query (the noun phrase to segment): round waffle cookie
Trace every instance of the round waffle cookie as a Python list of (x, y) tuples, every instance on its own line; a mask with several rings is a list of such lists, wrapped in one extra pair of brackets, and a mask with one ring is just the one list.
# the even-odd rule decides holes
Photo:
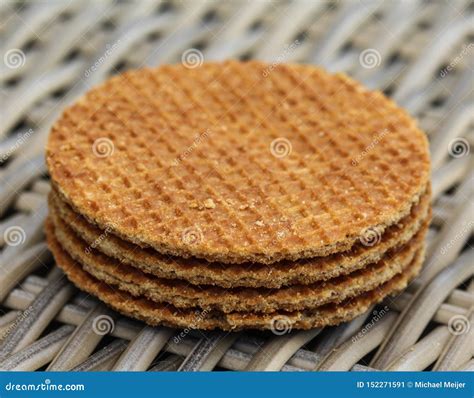
[(368, 230), (375, 229), (381, 233), (407, 216), (424, 191), (429, 179), (428, 141), (409, 116), (381, 93), (369, 91), (343, 74), (333, 75), (313, 66), (295, 65), (271, 65), (260, 62), (206, 63), (192, 70), (180, 65), (133, 71), (114, 77), (92, 90), (65, 111), (52, 128), (47, 147), (47, 163), (53, 185), (61, 198), (89, 222), (130, 242), (162, 253), (186, 258), (193, 257), (224, 263), (271, 263), (282, 260), (297, 260), (349, 250)]
[(90, 248), (94, 248), (121, 262), (162, 278), (186, 280), (193, 284), (217, 285), (225, 288), (242, 287), (255, 287), (278, 288), (285, 285), (308, 284), (337, 277), (360, 269), (371, 263), (379, 261), (386, 252), (397, 248), (407, 243), (417, 232), (422, 224), (429, 220), (430, 204), (430, 187), (428, 187), (418, 203), (413, 206), (408, 216), (386, 230), (382, 236), (375, 236), (372, 241), (363, 240), (352, 247), (350, 251), (334, 254), (324, 257), (318, 257), (296, 261), (283, 261), (269, 265), (256, 263), (249, 263), (228, 265), (219, 263), (213, 263), (194, 258), (173, 257), (161, 254), (152, 249), (145, 249), (119, 238), (109, 231), (103, 231), (91, 224), (83, 217), (75, 212), (52, 191), (49, 198), (50, 213), (56, 227), (60, 217), (63, 224), (67, 224)]
[(290, 311), (282, 310), (268, 313), (248, 312), (239, 312), (225, 313), (215, 310), (206, 311), (198, 307), (179, 309), (170, 304), (158, 303), (142, 297), (136, 297), (100, 281), (82, 269), (60, 245), (55, 238), (52, 224), (48, 222), (46, 228), (48, 243), (60, 268), (65, 272), (69, 279), (81, 289), (97, 297), (121, 313), (142, 320), (151, 325), (165, 325), (173, 327), (184, 327), (188, 328), (234, 330), (253, 328), (264, 329), (271, 329), (276, 320), (283, 320), (288, 323), (289, 327), (304, 329), (334, 325), (352, 319), (366, 311), (370, 306), (380, 301), (388, 295), (393, 294), (406, 287), (410, 280), (414, 278), (421, 267), (424, 256), (424, 247), (420, 248), (410, 265), (402, 272), (398, 274), (388, 281), (374, 289), (340, 303), (331, 303), (309, 310)]
[(293, 285), (279, 289), (257, 288), (225, 288), (203, 285), (192, 285), (180, 279), (164, 279), (143, 273), (137, 269), (123, 264), (91, 248), (83, 241), (58, 217), (52, 216), (55, 238), (65, 251), (86, 271), (97, 279), (127, 292), (135, 296), (143, 296), (153, 301), (173, 304), (176, 308), (187, 308), (195, 306), (208, 310), (215, 309), (226, 313), (240, 311), (272, 312), (282, 308), (288, 311), (314, 308), (330, 302), (338, 302), (376, 288), (406, 269), (422, 246), (428, 227), (427, 222), (409, 243), (387, 253), (381, 260), (362, 269), (341, 277), (331, 279), (325, 282), (308, 285)]

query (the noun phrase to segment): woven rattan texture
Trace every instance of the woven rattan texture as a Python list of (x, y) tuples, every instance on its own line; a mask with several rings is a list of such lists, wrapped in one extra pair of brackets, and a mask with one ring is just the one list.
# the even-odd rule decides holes
[[(474, 331), (470, 322), (474, 296), (472, 234), (474, 224), (472, 156), (473, 135), (472, 6), (468, 1), (399, 1), (323, 2), (291, 1), (245, 2), (181, 1), (162, 3), (157, 1), (123, 2), (0, 2), (2, 44), (0, 70), (2, 105), (1, 142), (0, 239), (3, 246), (0, 262), (0, 294), (2, 314), (0, 318), (0, 367), (8, 369), (45, 369), (188, 370), (207, 369), (209, 358), (215, 359), (222, 340), (230, 348), (221, 353), (216, 369), (261, 369), (290, 370), (313, 369), (364, 370), (368, 368), (398, 370), (449, 369), (474, 369), (467, 333)], [(86, 294), (78, 293), (55, 267), (45, 246), (43, 230), (49, 184), (45, 175), (44, 150), (47, 134), (64, 107), (112, 74), (130, 68), (180, 62), (193, 66), (197, 62), (231, 58), (260, 59), (270, 62), (287, 61), (322, 65), (332, 71), (345, 71), (371, 88), (382, 89), (419, 120), (422, 129), (428, 134), (433, 165), (433, 221), (427, 239), (427, 258), (421, 275), (404, 292), (349, 323), (337, 327), (302, 332), (288, 331), (284, 319), (276, 319), (273, 333), (206, 334), (195, 330), (174, 330), (148, 327), (117, 315)], [(272, 359), (266, 353), (277, 344), (280, 348)], [(201, 346), (206, 348), (206, 355), (194, 356)], [(67, 359), (60, 352), (66, 344), (69, 348)]]

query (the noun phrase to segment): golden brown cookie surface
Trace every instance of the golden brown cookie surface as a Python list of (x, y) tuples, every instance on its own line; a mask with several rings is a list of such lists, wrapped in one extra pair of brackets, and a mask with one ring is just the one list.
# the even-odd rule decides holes
[(270, 263), (284, 259), (294, 260), (348, 250), (370, 227), (384, 229), (406, 216), (427, 185), (429, 173), (428, 145), (425, 137), (408, 115), (380, 93), (371, 92), (343, 75), (331, 75), (316, 67), (300, 65), (277, 65), (268, 74), (264, 73), (268, 65), (258, 62), (209, 63), (195, 69), (173, 66), (129, 72), (111, 79), (91, 91), (66, 111), (53, 127), (47, 146), (47, 162), (53, 184), (63, 199), (91, 222), (103, 229), (109, 227), (119, 236), (136, 244), (153, 246), (159, 252), (185, 257), (193, 256), (213, 261), (241, 263), (247, 261)]

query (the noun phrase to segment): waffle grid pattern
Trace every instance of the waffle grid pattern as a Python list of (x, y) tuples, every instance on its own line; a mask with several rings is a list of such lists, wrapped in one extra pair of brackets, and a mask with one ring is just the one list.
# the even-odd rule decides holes
[[(307, 369), (365, 370), (369, 368), (395, 370), (474, 369), (468, 339), (458, 347), (451, 341), (466, 338), (466, 334), (452, 335), (453, 320), (465, 319), (471, 322), (474, 289), (472, 265), (474, 258), (472, 247), (472, 156), (469, 152), (452, 156), (448, 148), (454, 140), (474, 145), (472, 133), (472, 64), (465, 50), (472, 43), (472, 14), (468, 1), (439, 1), (354, 3), (349, 1), (332, 2), (171, 2), (167, 6), (155, 1), (88, 4), (81, 2), (0, 3), (0, 12), (4, 21), (2, 57), (11, 49), (20, 49), (26, 58), (16, 67), (1, 63), (2, 114), (0, 154), (2, 158), (0, 200), (0, 239), (2, 243), (0, 282), (1, 315), (0, 332), (7, 336), (17, 349), (16, 353), (9, 352), (0, 344), (2, 367), (33, 370), (45, 368), (58, 354), (77, 326), (83, 325), (98, 315), (111, 315), (96, 300), (72, 289), (54, 266), (47, 251), (42, 231), (46, 213), (46, 200), (49, 184), (44, 174), (43, 150), (50, 127), (64, 107), (110, 74), (127, 68), (179, 61), (187, 49), (199, 47), (206, 61), (237, 57), (264, 59), (272, 62), (279, 57), (289, 61), (320, 64), (331, 70), (344, 70), (371, 87), (385, 90), (420, 121), (422, 129), (428, 133), (433, 164), (433, 188), (434, 216), (428, 239), (428, 255), (421, 278), (395, 299), (388, 300), (375, 310), (382, 314), (385, 304), (389, 310), (367, 334), (359, 334), (373, 316), (372, 312), (345, 325), (304, 335), (294, 332), (289, 336), (244, 332), (236, 335), (231, 347), (220, 358), (216, 369), (271, 369), (287, 371)], [(77, 355), (70, 355), (70, 363), (58, 362), (56, 369), (127, 369), (148, 370), (198, 369), (205, 366), (205, 360), (195, 363), (192, 353), (206, 335), (196, 330), (188, 332), (143, 328), (143, 324), (118, 316), (110, 333), (88, 353), (86, 362), (76, 363)], [(138, 362), (132, 358), (143, 357), (147, 348), (139, 340), (146, 334), (155, 339), (165, 338), (169, 341), (151, 360)], [(293, 351), (282, 346), (278, 361), (265, 361), (269, 345), (289, 337), (301, 342)], [(14, 246), (5, 242), (6, 230), (24, 231), (22, 244)], [(376, 65), (362, 64), (359, 58), (363, 50), (377, 49)], [(87, 346), (88, 337), (78, 335), (72, 343), (77, 347)], [(127, 347), (129, 355), (118, 364), (117, 359)], [(293, 49), (285, 47), (296, 40), (300, 43)], [(432, 348), (428, 354), (423, 348), (427, 343)], [(339, 346), (337, 355), (326, 355)], [(40, 334), (30, 334), (31, 326)]]
[[(126, 239), (149, 245), (162, 252), (186, 257), (190, 255), (225, 262), (240, 262), (251, 260), (266, 262), (327, 254), (350, 247), (367, 228), (389, 226), (407, 214), (413, 202), (417, 201), (427, 183), (429, 165), (425, 137), (394, 104), (340, 76), (333, 78), (322, 71), (298, 66), (273, 68), (271, 83), (266, 83), (261, 71), (270, 66), (255, 62), (244, 64), (229, 62), (222, 64), (208, 64), (190, 72), (183, 66), (170, 66), (143, 74), (130, 72), (95, 89), (69, 110), (65, 124), (60, 119), (54, 126), (48, 143), (47, 160), (54, 184), (67, 202), (103, 229), (109, 226)], [(272, 118), (263, 118), (257, 109), (269, 112), (280, 108), (295, 86), (301, 86), (300, 78), (318, 89), (315, 108), (323, 111), (316, 128), (302, 132), (290, 122), (287, 114), (296, 113), (297, 107), (286, 107), (285, 112), (277, 111)], [(294, 147), (287, 159), (277, 159), (271, 152), (269, 143), (279, 139), (279, 134), (286, 134)], [(117, 146), (107, 162), (102, 162), (90, 148), (104, 136)], [(210, 137), (200, 142), (196, 149), (174, 169), (170, 164), (192, 145), (193, 132), (211, 130)], [(359, 155), (358, 146), (368, 148), (378, 131), (387, 131), (388, 138), (371, 147), (368, 161), (362, 161), (349, 169), (352, 159)], [(182, 230), (192, 227), (202, 230), (203, 239), (190, 246), (182, 238)], [(138, 159), (146, 170), (131, 174), (128, 154)], [(199, 104), (205, 113), (185, 112), (179, 103)], [(353, 130), (365, 133), (347, 135), (349, 119), (340, 109), (347, 110)], [(190, 204), (212, 202), (211, 208), (195, 209)], [(120, 131), (102, 129), (110, 123), (121, 123)], [(313, 105), (302, 92), (300, 102), (310, 109)], [(236, 92), (235, 96), (222, 100), (221, 90)], [(334, 110), (324, 111), (325, 103), (340, 102)], [(175, 95), (182, 85), (189, 87), (178, 100)], [(159, 215), (161, 221), (150, 222), (149, 212)], [(192, 190), (187, 184), (194, 179), (200, 189)], [(295, 231), (288, 233), (281, 224), (294, 226)], [(67, 131), (80, 131), (81, 136), (75, 139)], [(256, 164), (249, 159), (248, 153), (262, 161)], [(292, 84), (283, 85), (281, 81), (289, 76)], [(175, 175), (175, 185), (169, 182), (169, 174)], [(274, 181), (269, 185), (266, 178), (270, 173)], [(225, 117), (237, 126), (232, 130)], [(248, 121), (244, 118), (250, 109), (252, 116)], [(191, 92), (195, 92), (196, 100), (188, 98)], [(282, 162), (281, 171), (272, 172)], [(333, 159), (333, 165), (326, 164), (329, 158)], [(372, 106), (366, 107), (367, 96)], [(350, 137), (357, 137), (355, 146)], [(237, 91), (233, 84), (244, 88)], [(137, 145), (135, 137), (142, 136)], [(235, 146), (237, 154), (230, 153)], [(321, 149), (329, 154), (323, 157)], [(278, 231), (282, 237), (275, 240)]]

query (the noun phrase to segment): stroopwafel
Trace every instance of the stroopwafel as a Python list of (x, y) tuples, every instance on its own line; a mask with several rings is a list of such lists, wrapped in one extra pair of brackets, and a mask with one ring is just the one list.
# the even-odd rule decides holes
[(399, 273), (404, 271), (411, 263), (416, 253), (422, 247), (428, 226), (426, 222), (409, 243), (387, 253), (379, 262), (367, 265), (364, 269), (325, 282), (308, 285), (293, 285), (279, 289), (257, 288), (223, 288), (204, 285), (192, 285), (180, 279), (162, 279), (144, 273), (133, 267), (128, 266), (108, 257), (93, 249), (88, 249), (87, 244), (74, 234), (65, 223), (53, 214), (52, 216), (55, 238), (65, 251), (90, 274), (99, 280), (128, 292), (135, 296), (143, 296), (153, 301), (171, 304), (178, 308), (188, 308), (196, 306), (208, 310), (215, 309), (227, 313), (236, 311), (245, 312), (272, 312), (283, 308), (288, 311), (314, 308), (330, 302), (339, 302), (373, 289), (389, 280)]
[(418, 202), (411, 210), (410, 214), (398, 223), (388, 228), (382, 236), (374, 236), (372, 241), (361, 241), (348, 251), (323, 257), (318, 257), (296, 261), (283, 261), (269, 265), (256, 263), (232, 264), (213, 263), (198, 259), (163, 255), (152, 249), (145, 249), (117, 237), (111, 231), (103, 231), (86, 221), (81, 215), (76, 213), (53, 192), (50, 195), (50, 208), (55, 217), (59, 216), (90, 248), (95, 248), (107, 255), (150, 274), (169, 279), (183, 279), (194, 284), (216, 285), (227, 288), (236, 287), (255, 287), (278, 288), (286, 285), (315, 283), (322, 280), (326, 280), (355, 271), (381, 259), (388, 250), (404, 245), (413, 237), (427, 217), (430, 206), (430, 189), (429, 186)]
[(403, 288), (419, 272), (424, 256), (426, 234), (431, 217), (428, 144), (413, 120), (382, 93), (369, 91), (343, 74), (332, 75), (317, 67), (301, 65), (278, 65), (271, 68), (263, 62), (229, 62), (205, 64), (195, 70), (178, 65), (132, 71), (114, 77), (92, 90), (65, 111), (53, 127), (47, 145), (47, 163), (53, 187), (49, 199), (50, 214), (46, 227), (47, 239), (56, 261), (73, 283), (123, 313), (152, 324), (209, 329), (269, 328), (276, 318), (285, 317), (293, 328), (303, 329), (333, 325), (353, 318), (385, 297)]
[(407, 270), (397, 275), (389, 281), (373, 290), (339, 304), (328, 304), (312, 310), (292, 311), (281, 311), (269, 313), (237, 312), (227, 314), (217, 311), (206, 311), (197, 307), (189, 309), (179, 309), (169, 304), (157, 303), (142, 297), (135, 297), (98, 280), (88, 273), (64, 251), (54, 237), (53, 226), (49, 221), (46, 227), (48, 243), (59, 266), (73, 283), (81, 289), (97, 297), (122, 314), (142, 320), (151, 325), (167, 325), (173, 327), (208, 329), (237, 330), (249, 328), (266, 329), (271, 329), (275, 321), (282, 318), (294, 329), (307, 329), (335, 325), (354, 318), (364, 312), (372, 305), (380, 301), (388, 295), (403, 289), (418, 272), (421, 267), (424, 256), (424, 248), (420, 249)]
[(63, 200), (94, 224), (138, 245), (152, 247), (159, 252), (187, 258), (191, 256), (226, 263), (258, 262), (263, 263), (322, 256), (350, 249), (370, 228), (382, 232), (406, 216), (427, 185), (429, 176), (428, 141), (409, 116), (381, 93), (370, 91), (342, 74), (332, 75), (316, 67), (300, 65), (275, 65), (267, 75), (268, 64), (255, 61), (247, 62), (228, 61), (221, 63), (206, 63), (194, 70), (178, 65), (126, 72), (93, 89), (65, 111), (52, 128), (47, 147), (47, 163), (53, 185)]

